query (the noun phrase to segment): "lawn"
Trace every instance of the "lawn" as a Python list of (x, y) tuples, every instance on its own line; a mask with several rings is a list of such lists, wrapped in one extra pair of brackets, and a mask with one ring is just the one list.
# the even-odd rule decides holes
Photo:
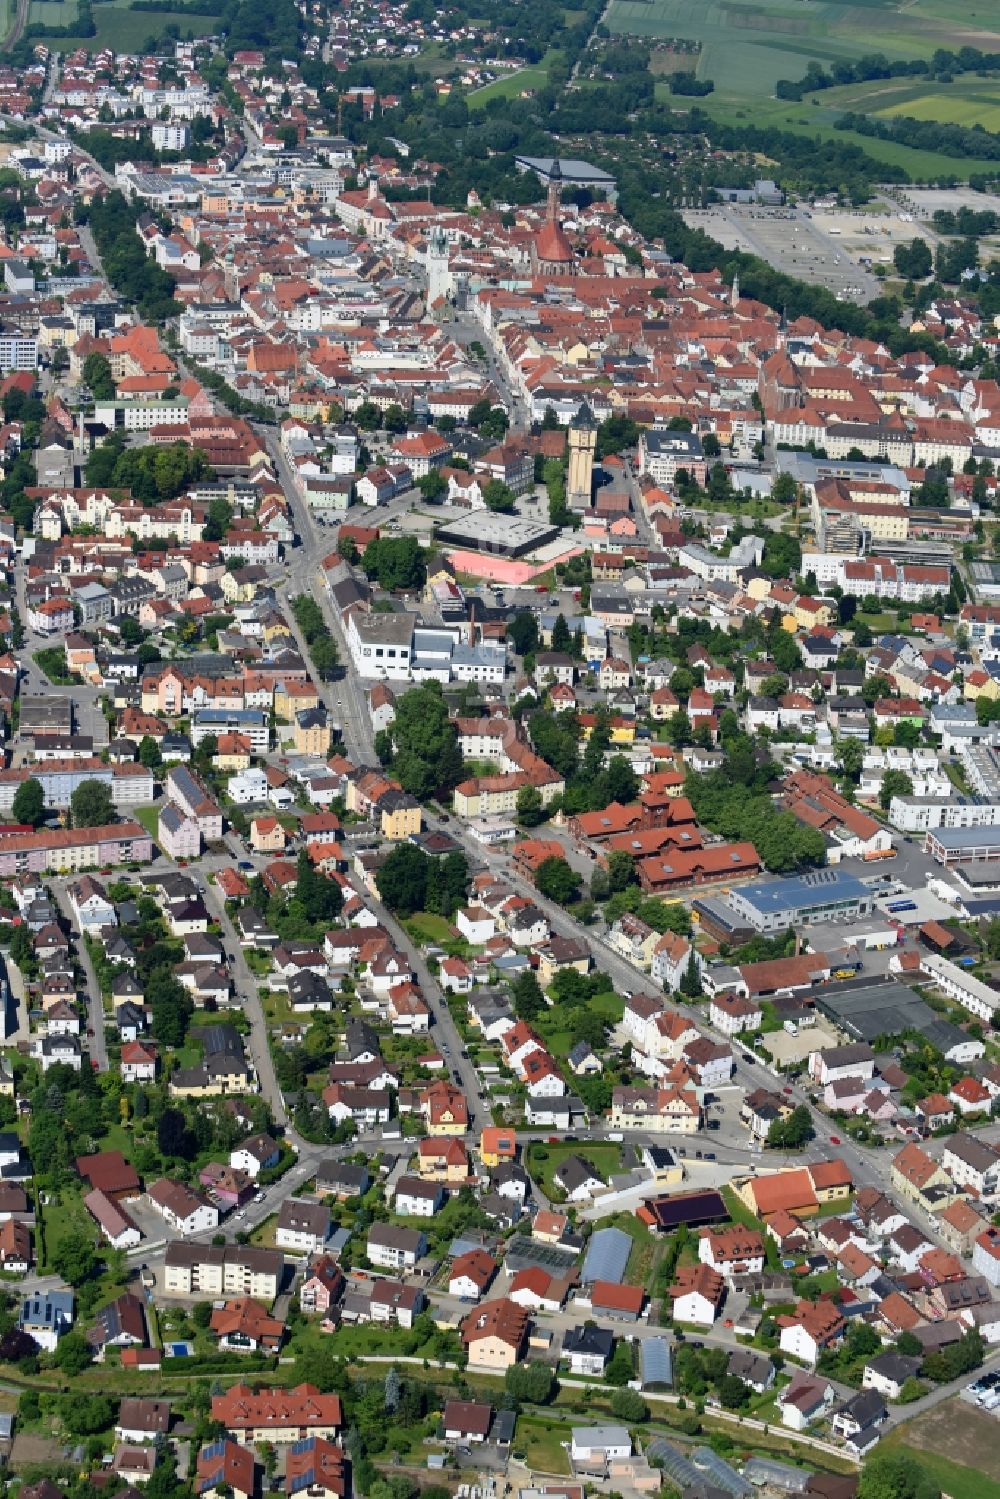
[(136, 819), (155, 840), (158, 832), (158, 808), (153, 805), (134, 809), (134, 815)]
[(559, 1475), (568, 1475), (570, 1471), (568, 1453), (562, 1443), (569, 1440), (570, 1428), (563, 1424), (539, 1418), (521, 1415), (518, 1420), (514, 1445), (518, 1453), (524, 1453), (527, 1464), (533, 1471)]
[[(842, 112), (826, 103), (828, 92), (806, 97), (801, 103), (777, 100), (763, 95), (755, 98), (741, 98), (729, 93), (716, 93), (696, 101), (697, 105), (723, 124), (735, 126), (757, 125), (763, 128), (771, 127), (821, 140), (855, 144), (877, 160), (904, 167), (915, 180), (931, 180), (942, 175), (965, 179), (972, 173), (993, 174), (996, 165), (982, 158), (956, 157), (836, 129), (834, 124)], [(665, 93), (665, 85), (657, 85), (657, 94), (662, 97), (669, 97), (676, 109), (678, 99)], [(804, 65), (807, 59), (788, 59), (795, 66)]]
[(433, 945), (444, 946), (461, 940), (454, 926), (445, 918), (439, 915), (425, 912), (419, 912), (407, 920), (404, 924), (407, 931), (412, 938), (422, 945)]
[(562, 1200), (562, 1194), (553, 1181), (553, 1173), (568, 1156), (577, 1155), (590, 1163), (605, 1180), (613, 1173), (621, 1170), (621, 1151), (616, 1144), (593, 1144), (567, 1142), (554, 1145), (531, 1143), (528, 1152), (528, 1171), (539, 1182), (545, 1195), (553, 1200)]
[(730, 1185), (724, 1185), (721, 1190), (723, 1199), (730, 1217), (734, 1224), (760, 1231), (762, 1226), (760, 1221), (744, 1204)]
[(883, 1440), (879, 1447), (912, 1452), (930, 1471), (935, 1480), (952, 1499), (1000, 1499), (1000, 1446), (995, 1418), (967, 1404), (955, 1396), (922, 1415), (918, 1420), (895, 1427)]
[(859, 609), (854, 618), (853, 624), (863, 623), (875, 634), (898, 631), (900, 627), (897, 615), (882, 612), (872, 614)]
[[(219, 28), (218, 16), (182, 14), (172, 10), (167, 0), (160, 11), (130, 11), (130, 0), (106, 0), (94, 7), (95, 37), (82, 39), (79, 35), (45, 38), (45, 43), (50, 49), (61, 52), (73, 50), (83, 42), (95, 52), (107, 46), (119, 52), (139, 52), (148, 38), (159, 36), (171, 21), (179, 22), (183, 36), (190, 31), (196, 36), (208, 35)], [(28, 22), (55, 25), (72, 25), (77, 15), (77, 8), (72, 0), (31, 0)]]
[(526, 91), (535, 92), (546, 84), (550, 66), (561, 55), (557, 49), (551, 49), (539, 64), (519, 69), (471, 92), (466, 98), (471, 108), (482, 108), (493, 98), (516, 98)]
[[(334, 1343), (338, 1357), (357, 1358), (374, 1355), (389, 1355), (430, 1356), (434, 1351), (434, 1344), (428, 1343), (410, 1351), (414, 1334), (409, 1330), (396, 1326), (355, 1325), (343, 1324), (337, 1331)], [(288, 1352), (298, 1357), (309, 1346), (330, 1347), (330, 1334), (321, 1331), (316, 1321), (309, 1321), (296, 1327)]]
[(49, 682), (55, 685), (69, 685), (73, 683), (74, 679), (67, 669), (65, 652), (62, 646), (41, 649), (33, 653), (33, 660), (46, 677)]
[(41, 1208), (41, 1217), (44, 1242), (45, 1258), (38, 1268), (40, 1273), (51, 1267), (53, 1254), (65, 1238), (79, 1234), (92, 1241), (96, 1238), (95, 1224), (84, 1206), (81, 1191), (68, 1188), (61, 1193), (58, 1201), (51, 1201)]

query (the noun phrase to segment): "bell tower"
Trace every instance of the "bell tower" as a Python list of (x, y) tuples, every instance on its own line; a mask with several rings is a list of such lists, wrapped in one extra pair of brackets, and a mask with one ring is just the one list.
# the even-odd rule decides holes
[(592, 496), (594, 459), (596, 451), (597, 423), (589, 406), (585, 402), (579, 409), (569, 426), (569, 462), (566, 499), (569, 507), (576, 510), (589, 509)]

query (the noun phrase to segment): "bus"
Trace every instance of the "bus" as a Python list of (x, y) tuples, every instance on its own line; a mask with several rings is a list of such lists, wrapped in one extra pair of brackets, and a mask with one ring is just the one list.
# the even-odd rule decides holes
[(889, 914), (894, 914), (900, 912), (917, 910), (916, 901), (908, 900), (890, 902), (886, 908)]

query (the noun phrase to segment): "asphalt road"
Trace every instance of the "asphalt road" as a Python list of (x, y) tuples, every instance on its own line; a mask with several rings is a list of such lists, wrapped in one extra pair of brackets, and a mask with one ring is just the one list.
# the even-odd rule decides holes
[(87, 1065), (86, 1052), (95, 1061), (99, 1072), (106, 1072), (110, 1066), (106, 1041), (104, 1008), (100, 987), (84, 939), (78, 932), (68, 897), (68, 882), (63, 879), (51, 879), (49, 883), (57, 904), (73, 935), (77, 959), (84, 971), (86, 983), (87, 1017), (88, 1034), (84, 1039), (84, 1065)]
[[(204, 886), (204, 900), (220, 922), (227, 955), (227, 966), (241, 1001), (242, 1008), (250, 1024), (249, 1045), (256, 1070), (261, 1094), (270, 1107), (276, 1123), (284, 1127), (289, 1138), (301, 1147), (306, 1143), (289, 1126), (283, 1097), (276, 1075), (268, 1037), (267, 1021), (258, 991), (258, 980), (250, 970), (236, 931), (225, 908), (225, 902), (217, 883), (206, 880)], [(210, 858), (200, 861), (198, 868), (207, 872), (215, 861)], [(220, 857), (218, 867), (228, 867), (231, 861)]]

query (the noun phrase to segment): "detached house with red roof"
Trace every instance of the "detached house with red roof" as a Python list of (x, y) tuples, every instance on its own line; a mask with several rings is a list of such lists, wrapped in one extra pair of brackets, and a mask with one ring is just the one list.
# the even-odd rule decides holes
[(485, 1249), (473, 1249), (456, 1257), (452, 1264), (448, 1284), (449, 1294), (464, 1300), (479, 1301), (488, 1288), (496, 1272), (497, 1266), (492, 1256)]
[(844, 1320), (839, 1310), (832, 1301), (824, 1299), (817, 1301), (800, 1301), (793, 1313), (776, 1318), (780, 1330), (779, 1346), (782, 1351), (813, 1367), (824, 1349), (839, 1340), (844, 1328)]
[(965, 1076), (952, 1086), (947, 1097), (954, 1107), (962, 1116), (990, 1113), (992, 1101), (991, 1093), (981, 1082), (970, 1076)]

